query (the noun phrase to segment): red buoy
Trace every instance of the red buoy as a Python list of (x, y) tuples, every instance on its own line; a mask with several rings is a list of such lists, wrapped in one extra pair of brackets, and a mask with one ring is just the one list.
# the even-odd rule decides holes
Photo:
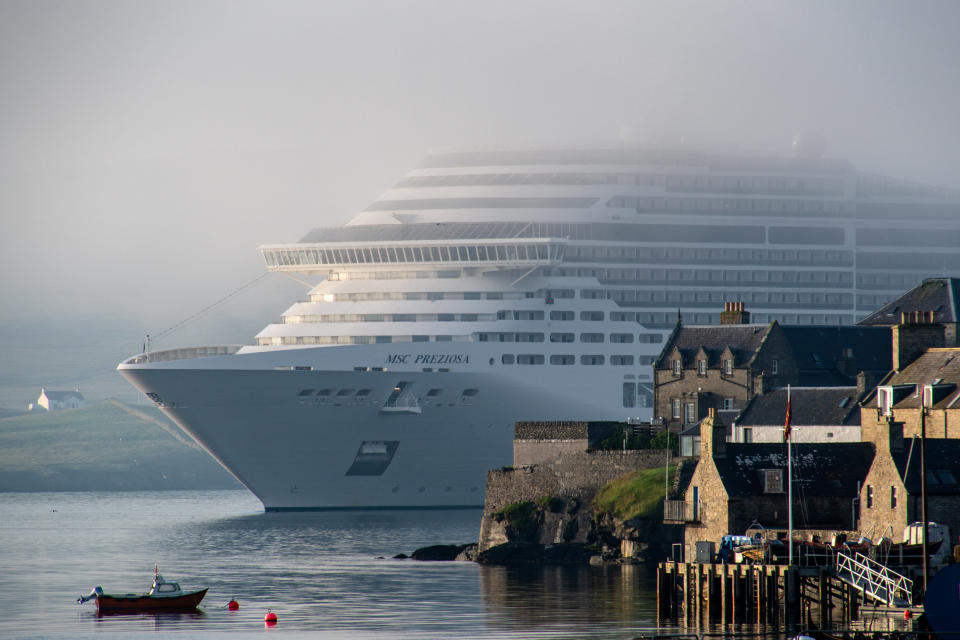
[(275, 625), (277, 622), (277, 615), (271, 611), (268, 611), (264, 618), (265, 624), (268, 625)]
[(907, 620), (911, 619), (912, 615), (912, 612), (909, 610), (905, 610), (903, 616), (904, 614), (904, 619)]
[(235, 599), (231, 599), (231, 601), (229, 601), (227, 606), (228, 610), (233, 611), (237, 611), (239, 608), (239, 604)]

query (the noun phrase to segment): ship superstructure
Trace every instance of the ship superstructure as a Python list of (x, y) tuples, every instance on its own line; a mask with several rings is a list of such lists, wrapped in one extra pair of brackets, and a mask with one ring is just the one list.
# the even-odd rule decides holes
[(251, 346), (145, 353), (120, 364), (120, 370), (260, 498), (267, 508), (455, 507), (481, 505), (485, 470), (510, 463), (513, 423), (519, 420), (652, 419), (651, 365), (679, 315), (690, 324), (717, 324), (724, 302), (744, 301), (754, 321), (794, 324), (851, 324), (926, 277), (960, 272), (960, 197), (956, 192), (859, 173), (848, 162), (809, 157), (736, 156), (619, 146), (595, 149), (469, 151), (434, 154), (344, 227), (311, 231), (298, 243), (261, 246), (267, 269), (320, 279), (307, 296), (258, 334)]

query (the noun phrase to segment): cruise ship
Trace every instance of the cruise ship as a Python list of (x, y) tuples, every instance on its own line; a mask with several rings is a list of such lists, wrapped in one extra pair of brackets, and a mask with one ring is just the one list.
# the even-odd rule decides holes
[(688, 324), (717, 324), (724, 302), (743, 302), (756, 322), (833, 325), (854, 323), (926, 277), (960, 274), (960, 193), (858, 171), (849, 163), (802, 149), (793, 156), (730, 154), (623, 144), (580, 148), (471, 150), (435, 153), (343, 227), (312, 229), (299, 242), (259, 247), (267, 269), (318, 283), (245, 346), (196, 347), (141, 353), (121, 363), (117, 369), (260, 499), (266, 510), (481, 507), (487, 470), (511, 464), (513, 424), (525, 420), (651, 420), (652, 364), (678, 318)]

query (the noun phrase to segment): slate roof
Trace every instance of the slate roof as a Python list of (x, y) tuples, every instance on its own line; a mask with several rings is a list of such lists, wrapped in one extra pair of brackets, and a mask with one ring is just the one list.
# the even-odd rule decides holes
[(759, 348), (775, 323), (766, 324), (679, 326), (674, 332), (666, 344), (656, 365), (659, 369), (667, 366), (666, 362), (673, 350), (674, 346), (680, 350), (685, 365), (692, 363), (701, 348), (707, 353), (709, 366), (717, 366), (720, 362), (723, 352), (729, 347), (734, 356), (737, 366), (749, 361)]
[[(794, 427), (811, 426), (827, 426), (860, 425), (859, 395), (857, 387), (844, 386), (840, 387), (792, 387), (791, 392), (791, 423)], [(784, 426), (787, 401), (787, 388), (780, 388), (763, 395), (754, 397), (736, 419), (737, 426)]]
[[(794, 492), (802, 492), (809, 497), (855, 497), (857, 493), (857, 482), (864, 482), (875, 455), (875, 444), (868, 442), (848, 443), (796, 443), (792, 444), (794, 477), (793, 482)], [(730, 497), (747, 497), (763, 495), (763, 483), (760, 472), (765, 469), (783, 469), (785, 474), (787, 445), (782, 443), (726, 443), (726, 456), (714, 460), (725, 488)]]
[(889, 326), (899, 324), (902, 312), (927, 311), (934, 311), (934, 322), (939, 323), (960, 323), (960, 278), (929, 278), (892, 302), (857, 323), (862, 326), (877, 325)]
[[(932, 495), (960, 495), (960, 443), (959, 439), (926, 438), (925, 465), (927, 472), (927, 494)], [(905, 439), (903, 452), (893, 452), (893, 460), (908, 492), (917, 495), (921, 494), (920, 462), (919, 439)], [(914, 449), (910, 454), (911, 442), (915, 442)], [(909, 458), (910, 463), (908, 468), (907, 463)]]
[(851, 349), (855, 371), (888, 372), (892, 367), (892, 343), (890, 331), (885, 327), (838, 326), (809, 326), (783, 325), (782, 330), (794, 353), (800, 372), (799, 386), (842, 386), (850, 382), (851, 378), (837, 371), (837, 364), (844, 356), (845, 349)]
[[(933, 409), (951, 409), (960, 410), (960, 347), (949, 347), (947, 348), (931, 348), (899, 372), (894, 372), (883, 381), (883, 386), (914, 385), (931, 385), (940, 380), (939, 384), (934, 385)], [(895, 394), (894, 408), (919, 408), (922, 399), (913, 391)], [(863, 404), (876, 404), (876, 391), (866, 397)]]
[(43, 389), (42, 391), (50, 401), (59, 401), (61, 402), (70, 399), (85, 400), (84, 396), (78, 391), (54, 391)]

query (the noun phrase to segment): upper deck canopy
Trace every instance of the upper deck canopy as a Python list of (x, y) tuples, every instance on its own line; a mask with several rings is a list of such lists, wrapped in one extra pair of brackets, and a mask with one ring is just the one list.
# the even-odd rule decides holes
[(410, 242), (394, 241), (368, 242), (304, 243), (261, 246), (260, 250), (270, 271), (308, 272), (315, 271), (328, 271), (332, 268), (364, 265), (382, 267), (439, 265), (453, 267), (487, 266), (492, 267), (525, 267), (554, 265), (562, 262), (567, 239), (539, 238), (511, 239), (443, 240)]

